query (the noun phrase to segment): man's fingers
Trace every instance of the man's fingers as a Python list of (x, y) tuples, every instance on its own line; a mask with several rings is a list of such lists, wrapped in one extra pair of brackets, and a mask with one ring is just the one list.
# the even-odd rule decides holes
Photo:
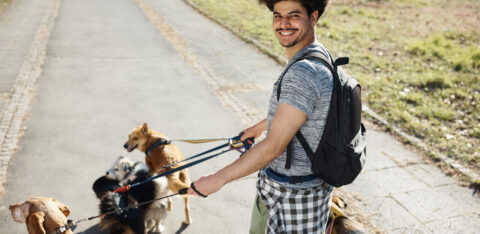
[(187, 190), (188, 195), (191, 195), (198, 196), (193, 190), (192, 188), (188, 188), (188, 192)]

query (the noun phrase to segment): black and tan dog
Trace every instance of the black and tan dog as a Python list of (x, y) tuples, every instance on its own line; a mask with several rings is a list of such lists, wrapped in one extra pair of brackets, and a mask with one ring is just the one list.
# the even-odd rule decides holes
[(164, 230), (162, 222), (166, 216), (166, 202), (160, 200), (140, 206), (135, 206), (141, 203), (151, 201), (157, 198), (167, 195), (168, 185), (167, 180), (163, 177), (154, 180), (138, 186), (132, 187), (129, 191), (121, 193), (114, 193), (113, 191), (125, 185), (130, 185), (144, 180), (149, 178), (148, 169), (144, 163), (140, 162), (136, 162), (126, 157), (119, 157), (105, 175), (97, 179), (93, 185), (93, 189), (100, 201), (99, 209), (101, 214), (103, 214), (128, 207), (133, 207), (122, 211), (117, 212), (106, 216), (100, 221), (99, 226), (102, 230), (110, 229), (110, 233), (146, 233), (160, 233)]
[[(129, 152), (137, 149), (142, 152), (146, 152), (145, 162), (149, 169), (150, 175), (159, 174), (183, 165), (184, 164), (178, 164), (169, 168), (164, 168), (164, 166), (174, 164), (184, 159), (179, 149), (175, 145), (170, 143), (166, 144), (155, 144), (159, 141), (168, 141), (168, 139), (161, 133), (149, 129), (146, 123), (142, 125), (138, 126), (129, 134), (128, 141), (124, 144), (124, 148)], [(173, 193), (177, 193), (181, 189), (190, 187), (190, 181), (187, 169), (183, 169), (183, 170), (173, 173), (167, 176), (169, 188)], [(182, 195), (185, 203), (185, 224), (191, 224), (190, 212), (188, 202), (189, 199), (188, 195)], [(171, 210), (171, 202), (169, 198), (168, 203), (168, 210)]]

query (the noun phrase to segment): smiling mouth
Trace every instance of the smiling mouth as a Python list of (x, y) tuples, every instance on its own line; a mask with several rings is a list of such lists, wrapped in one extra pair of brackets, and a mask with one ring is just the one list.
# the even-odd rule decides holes
[(281, 35), (287, 36), (292, 34), (295, 33), (291, 31), (289, 32), (280, 32)]
[(285, 29), (281, 28), (276, 30), (281, 36), (289, 36), (293, 34), (297, 31), (299, 30), (295, 29)]

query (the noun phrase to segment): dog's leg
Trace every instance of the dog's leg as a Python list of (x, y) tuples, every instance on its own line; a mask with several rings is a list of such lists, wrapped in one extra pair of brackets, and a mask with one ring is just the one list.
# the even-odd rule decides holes
[[(169, 186), (170, 190), (176, 193), (181, 189), (184, 188), (189, 188), (190, 186), (188, 182), (189, 182), (189, 180), (185, 170), (178, 172), (168, 175), (167, 178), (169, 182)], [(186, 224), (190, 224), (191, 222), (190, 214), (189, 210), (188, 201), (188, 196), (184, 196), (185, 206), (185, 216), (186, 218), (184, 222)]]
[(188, 225), (188, 223), (189, 225), (192, 221), (190, 217), (189, 202), (188, 204), (189, 198), (189, 197), (190, 196), (187, 195), (183, 196), (183, 197), (185, 204), (185, 219), (184, 223)]
[(170, 198), (168, 198), (167, 201), (167, 211), (171, 211), (172, 209), (172, 202)]

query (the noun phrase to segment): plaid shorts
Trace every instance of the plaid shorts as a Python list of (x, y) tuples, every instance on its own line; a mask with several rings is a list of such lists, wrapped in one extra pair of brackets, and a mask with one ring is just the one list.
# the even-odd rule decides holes
[(290, 189), (276, 183), (261, 173), (257, 183), (257, 190), (260, 197), (263, 201), (268, 209), (268, 215), (266, 229), (266, 233), (323, 233), (325, 229), (330, 210), (331, 195), (334, 188), (325, 183), (316, 187), (305, 189)]

